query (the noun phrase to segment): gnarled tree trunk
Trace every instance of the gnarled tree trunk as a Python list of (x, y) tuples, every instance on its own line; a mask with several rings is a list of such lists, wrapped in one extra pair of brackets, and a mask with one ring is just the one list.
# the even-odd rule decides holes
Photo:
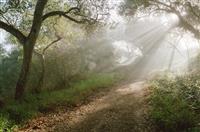
[(17, 82), (15, 94), (15, 99), (18, 100), (22, 98), (24, 93), (28, 77), (29, 71), (30, 73), (30, 68), (32, 57), (34, 47), (40, 31), (43, 19), (43, 13), (45, 6), (46, 5), (48, 0), (37, 0), (37, 3), (35, 9), (33, 21), (30, 33), (29, 34), (26, 38), (25, 43), (23, 43), (23, 61), (21, 69), (21, 74), (20, 72), (19, 78)]
[(23, 51), (23, 62), (21, 68), (21, 70), (18, 81), (17, 80), (15, 95), (15, 99), (18, 100), (22, 97), (25, 90), (26, 85), (30, 69), (30, 68), (32, 57), (34, 44), (28, 43), (30, 44), (25, 43), (27, 44), (24, 44)]

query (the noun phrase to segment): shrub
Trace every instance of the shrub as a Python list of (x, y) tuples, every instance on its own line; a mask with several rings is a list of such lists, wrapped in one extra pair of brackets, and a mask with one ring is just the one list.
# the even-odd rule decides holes
[(5, 116), (1, 115), (0, 116), (0, 132), (2, 130), (6, 131), (9, 127), (10, 124), (9, 121)]
[(200, 80), (199, 75), (188, 75), (184, 77), (178, 77), (174, 79), (166, 78), (155, 80), (151, 82), (151, 86), (152, 92), (150, 98), (151, 109), (150, 113), (150, 117), (158, 129), (164, 131), (175, 131), (173, 132), (182, 131), (194, 131), (198, 129), (198, 124), (200, 121)]
[(13, 125), (12, 121), (11, 123), (8, 117), (8, 116), (1, 114), (0, 115), (0, 132), (11, 132), (16, 128), (19, 126)]

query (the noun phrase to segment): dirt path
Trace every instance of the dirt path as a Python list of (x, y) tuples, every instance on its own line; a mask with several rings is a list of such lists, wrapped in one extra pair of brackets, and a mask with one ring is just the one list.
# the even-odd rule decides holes
[(54, 115), (51, 114), (32, 121), (30, 124), (35, 124), (28, 127), (22, 131), (33, 132), (91, 132), (147, 132), (152, 131), (147, 127), (149, 126), (145, 120), (148, 106), (146, 102), (147, 92), (147, 86), (142, 82), (137, 82), (132, 84), (123, 86), (122, 87), (114, 88), (108, 92), (104, 93), (104, 95), (94, 100), (90, 103), (82, 106), (70, 112), (60, 112)]

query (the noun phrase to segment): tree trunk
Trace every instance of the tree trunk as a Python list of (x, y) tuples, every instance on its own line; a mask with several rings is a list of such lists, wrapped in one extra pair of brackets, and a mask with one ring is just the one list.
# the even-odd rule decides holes
[(29, 75), (30, 68), (32, 57), (33, 50), (34, 44), (29, 43), (31, 44), (29, 44), (25, 43), (23, 47), (23, 62), (21, 67), (21, 71), (19, 77), (19, 78), (16, 85), (15, 98), (16, 100), (20, 100), (23, 96), (25, 89), (28, 78), (28, 73)]
[(32, 25), (31, 30), (29, 34), (26, 38), (27, 39), (22, 39), (25, 41), (20, 41), (24, 43), (23, 46), (23, 61), (21, 69), (21, 74), (20, 72), (19, 78), (17, 82), (15, 94), (15, 99), (17, 100), (21, 99), (24, 93), (26, 84), (27, 83), (28, 75), (29, 74), (32, 57), (34, 47), (40, 31), (43, 20), (43, 13), (46, 3), (47, 5), (48, 0), (37, 0), (37, 2), (35, 8)]

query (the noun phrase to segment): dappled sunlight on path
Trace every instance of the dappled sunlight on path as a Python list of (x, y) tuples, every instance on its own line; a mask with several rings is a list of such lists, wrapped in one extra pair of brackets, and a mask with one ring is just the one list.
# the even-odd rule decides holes
[[(87, 105), (82, 107), (78, 110), (73, 113), (77, 116), (75, 116), (69, 121), (61, 122), (63, 123), (58, 124), (54, 130), (55, 131), (83, 132), (89, 132), (87, 131), (97, 132), (108, 131), (112, 132), (131, 131), (146, 131), (148, 130), (145, 119), (146, 112), (148, 107), (146, 103), (145, 102), (147, 91), (147, 86), (145, 86), (144, 82), (137, 82), (132, 84), (123, 86), (111, 91), (101, 98), (94, 101)], [(79, 114), (76, 113), (78, 112)]]

